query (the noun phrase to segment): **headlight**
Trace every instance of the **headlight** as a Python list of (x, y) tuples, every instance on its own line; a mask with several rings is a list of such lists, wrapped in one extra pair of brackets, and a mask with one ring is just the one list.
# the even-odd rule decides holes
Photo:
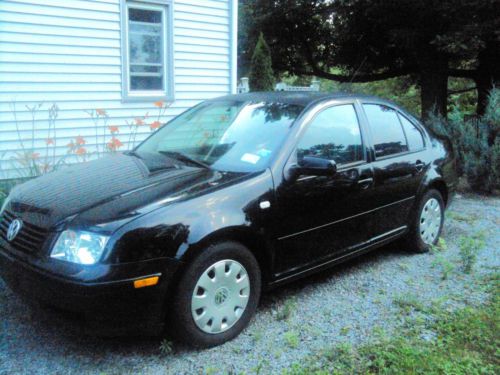
[(1, 216), (4, 211), (8, 203), (8, 197), (5, 197), (5, 198), (2, 205), (0, 209), (0, 214)]
[(91, 264), (95, 264), (101, 257), (109, 237), (97, 234), (82, 231), (66, 230), (60, 234), (51, 252), (51, 257), (57, 259), (75, 263), (88, 265)]

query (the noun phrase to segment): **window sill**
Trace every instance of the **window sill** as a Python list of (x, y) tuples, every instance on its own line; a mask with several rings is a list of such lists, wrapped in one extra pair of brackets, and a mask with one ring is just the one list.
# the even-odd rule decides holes
[(172, 102), (174, 101), (174, 96), (172, 95), (164, 95), (153, 93), (149, 94), (129, 95), (122, 96), (121, 102), (123, 103), (134, 102), (153, 102), (157, 101)]

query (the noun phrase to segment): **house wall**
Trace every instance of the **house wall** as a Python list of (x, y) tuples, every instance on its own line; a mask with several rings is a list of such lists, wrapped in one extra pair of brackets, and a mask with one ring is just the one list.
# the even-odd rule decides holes
[[(53, 137), (52, 127), (56, 128), (55, 151), (57, 155), (65, 155), (68, 151), (67, 145), (79, 135), (85, 138), (86, 158), (93, 156), (94, 145), (107, 142), (112, 138), (107, 126), (118, 126), (119, 132), (115, 135), (124, 145), (120, 150), (128, 148), (133, 142), (130, 135), (137, 131), (136, 142), (151, 133), (149, 124), (157, 120), (161, 110), (151, 102), (123, 102), (121, 90), (122, 79), (121, 68), (120, 0), (0, 0), (0, 179), (15, 177), (22, 171), (19, 155), (22, 138), (25, 149), (31, 149), (33, 134), (36, 157), (45, 158), (47, 153), (47, 139)], [(236, 91), (236, 0), (173, 0), (174, 100), (159, 120), (164, 122), (201, 101)], [(96, 140), (96, 124), (91, 117), (98, 110), (104, 110), (107, 116), (100, 116), (97, 122), (98, 136)], [(49, 110), (54, 104), (58, 105), (57, 118), (51, 123)], [(81, 160), (83, 157), (72, 156), (68, 160)]]

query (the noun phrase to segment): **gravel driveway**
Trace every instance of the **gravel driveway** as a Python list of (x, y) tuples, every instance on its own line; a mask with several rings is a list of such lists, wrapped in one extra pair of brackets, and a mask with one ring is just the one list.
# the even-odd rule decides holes
[[(173, 344), (173, 353), (167, 354), (160, 352), (160, 339), (100, 339), (84, 336), (77, 320), (53, 311), (29, 306), (9, 291), (0, 279), (0, 374), (39, 374), (100, 373), (113, 374), (134, 373), (159, 374), (228, 373), (277, 373), (319, 349), (345, 342), (356, 345), (368, 339), (381, 329), (390, 333), (404, 321), (397, 301), (403, 298), (417, 300), (425, 305), (438, 300), (453, 307), (464, 299), (472, 303), (479, 303), (484, 296), (482, 292), (472, 287), (471, 279), (500, 266), (500, 198), (458, 197), (454, 201), (448, 213), (444, 235), (449, 249), (444, 253), (456, 267), (449, 279), (442, 282), (440, 269), (435, 264), (435, 256), (430, 254), (409, 255), (400, 247), (392, 245), (377, 250), (356, 260), (264, 295), (258, 312), (248, 328), (236, 339), (220, 347), (199, 351)], [(457, 241), (461, 235), (469, 235), (484, 231), (487, 245), (482, 249), (473, 275), (465, 275), (460, 269)]]

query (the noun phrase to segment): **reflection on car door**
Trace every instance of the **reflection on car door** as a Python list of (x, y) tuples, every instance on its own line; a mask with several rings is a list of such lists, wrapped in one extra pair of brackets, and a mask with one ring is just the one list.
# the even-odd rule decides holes
[(365, 212), (371, 210), (375, 205), (372, 195), (373, 174), (371, 165), (367, 161), (356, 110), (354, 104), (344, 104), (325, 108), (315, 115), (303, 133), (289, 163), (293, 163), (305, 156), (335, 160), (338, 170), (334, 176), (301, 176), (297, 179), (283, 183), (277, 190), (277, 199), (279, 216), (276, 221), (278, 242), (276, 270), (279, 276), (302, 267), (306, 268), (325, 261), (349, 250), (368, 239), (369, 233), (364, 230), (370, 223)]

